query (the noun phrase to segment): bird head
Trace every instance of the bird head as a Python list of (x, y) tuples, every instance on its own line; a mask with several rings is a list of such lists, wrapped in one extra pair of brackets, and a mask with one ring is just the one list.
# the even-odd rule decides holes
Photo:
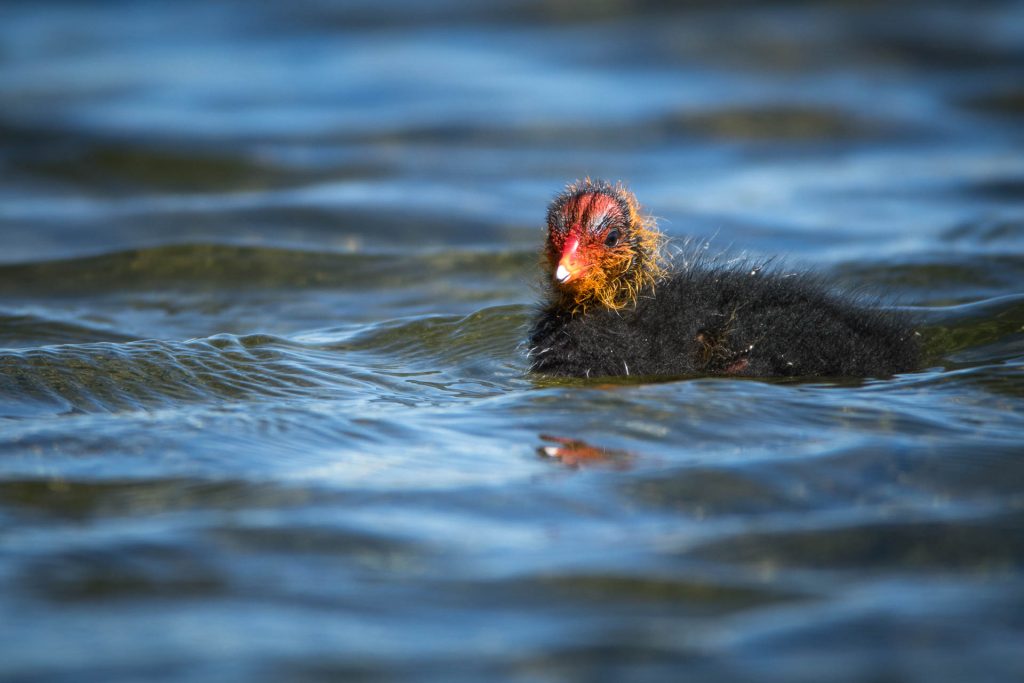
[(548, 236), (545, 252), (553, 287), (557, 298), (574, 312), (584, 312), (591, 304), (619, 310), (635, 302), (640, 292), (657, 281), (663, 273), (660, 261), (663, 237), (651, 219), (643, 215), (633, 194), (622, 186), (587, 179), (568, 186), (550, 205), (547, 218)]

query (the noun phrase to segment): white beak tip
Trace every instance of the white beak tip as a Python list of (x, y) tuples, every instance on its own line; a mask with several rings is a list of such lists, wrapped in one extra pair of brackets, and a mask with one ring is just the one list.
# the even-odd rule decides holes
[(555, 277), (558, 281), (563, 283), (567, 281), (571, 274), (564, 266), (560, 264), (557, 268), (555, 273)]

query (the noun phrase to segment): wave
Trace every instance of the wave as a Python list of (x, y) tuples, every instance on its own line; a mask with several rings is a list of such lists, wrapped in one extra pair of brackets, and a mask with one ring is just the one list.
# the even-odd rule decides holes
[(426, 316), (371, 325), (353, 330), (325, 330), (308, 334), (296, 340), (260, 334), (238, 336), (226, 334), (186, 341), (151, 340), (70, 344), (0, 352), (0, 416), (14, 417), (37, 413), (108, 412), (169, 407), (182, 403), (314, 398), (360, 401), (385, 400), (409, 404), (494, 394), (500, 378), (519, 377), (516, 346), (526, 319), (524, 307), (505, 306), (485, 309), (466, 317)]
[(406, 286), (451, 275), (485, 275), (489, 277), (525, 273), (537, 263), (535, 253), (526, 251), (491, 252), (447, 249), (443, 251), (402, 254), (323, 251), (317, 252), (274, 247), (216, 244), (182, 244), (149, 247), (75, 258), (16, 264), (0, 265), (0, 294), (28, 294), (36, 296), (175, 286), (183, 288), (242, 287), (247, 288), (292, 288), (323, 287), (359, 289), (376, 289)]
[(0, 312), (0, 348), (31, 347), (72, 343), (105, 342), (130, 342), (134, 337), (116, 331), (87, 325), (77, 321), (62, 320), (30, 313), (8, 313)]

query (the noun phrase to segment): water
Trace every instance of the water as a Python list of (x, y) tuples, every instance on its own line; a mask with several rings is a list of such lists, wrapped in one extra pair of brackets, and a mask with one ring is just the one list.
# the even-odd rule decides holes
[[(0, 20), (0, 679), (19, 680), (479, 680), (964, 681), (1012, 681), (1024, 676), (1024, 113), (1024, 2), (776, 3), (638, 3), (324, 3), (307, 0), (270, 7), (248, 3), (4, 3)], [(585, 175), (627, 180), (671, 237), (727, 254), (772, 255), (917, 311), (929, 358), (923, 371), (883, 380), (786, 382), (698, 379), (657, 383), (554, 382), (528, 376), (523, 340), (535, 305), (543, 210), (563, 183)], [(552, 437), (581, 440), (602, 455), (577, 467), (542, 456)]]

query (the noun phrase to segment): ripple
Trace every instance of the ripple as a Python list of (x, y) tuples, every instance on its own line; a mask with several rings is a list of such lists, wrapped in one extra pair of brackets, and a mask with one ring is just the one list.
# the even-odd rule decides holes
[(959, 521), (889, 521), (845, 527), (841, 526), (810, 530), (747, 534), (706, 544), (693, 551), (695, 557), (729, 563), (766, 563), (780, 568), (799, 567), (822, 569), (854, 569), (861, 571), (898, 570), (908, 572), (940, 572), (1007, 573), (1024, 566), (1024, 546), (1020, 532), (1024, 518), (1019, 514), (1006, 514)]
[(192, 192), (213, 193), (262, 189), (300, 181), (302, 176), (226, 150), (214, 151), (199, 149), (191, 150), (169, 145), (160, 147), (119, 140), (113, 136), (103, 136), (57, 127), (38, 127), (0, 122), (0, 139), (6, 143), (7, 152), (19, 173), (65, 183), (88, 184), (96, 192), (113, 195), (142, 192)]
[(225, 511), (269, 509), (282, 509), (329, 501), (335, 498), (327, 493), (318, 493), (307, 488), (291, 487), (268, 483), (261, 484), (238, 480), (212, 481), (199, 479), (163, 477), (156, 479), (107, 480), (103, 481), (62, 481), (31, 479), (6, 479), (0, 482), (0, 490), (6, 505), (18, 511), (21, 529), (44, 522), (95, 522), (108, 518), (130, 518), (158, 514), (168, 514), (198, 509)]
[(958, 249), (956, 253), (921, 254), (903, 259), (891, 259), (884, 263), (847, 263), (839, 271), (841, 284), (850, 287), (858, 287), (869, 281), (874, 291), (901, 292), (901, 300), (930, 305), (937, 308), (1016, 293), (1024, 279), (1024, 259), (1012, 252), (1008, 253), (996, 244), (997, 254), (987, 248), (980, 251), (969, 248)]
[(106, 343), (67, 345), (0, 354), (0, 394), (5, 398), (4, 405), (24, 400), (50, 405), (59, 412), (105, 412), (171, 406), (182, 402), (232, 400), (305, 395), (329, 387), (359, 385), (359, 380), (346, 377), (343, 370), (333, 370), (319, 359), (305, 355), (305, 363), (295, 363), (303, 358), (288, 342), (255, 335), (236, 337), (225, 335), (191, 342), (138, 341), (121, 344)]
[(1000, 117), (1015, 119), (1024, 117), (1024, 88), (1015, 87), (996, 89), (989, 93), (979, 95), (969, 99), (965, 103), (969, 108)]
[(132, 336), (120, 334), (112, 330), (98, 328), (71, 321), (57, 320), (35, 314), (5, 314), (0, 311), (0, 349), (9, 348), (97, 342), (126, 342), (132, 340)]
[(956, 368), (1003, 362), (1024, 360), (1024, 293), (1006, 295), (960, 305), (919, 310), (927, 324), (927, 335), (930, 348), (935, 355), (942, 355), (952, 361), (951, 367)]
[(522, 369), (505, 367), (516, 358), (516, 347), (526, 318), (522, 306), (492, 307), (465, 317), (428, 316), (371, 325), (357, 332), (343, 331), (344, 341), (324, 343), (332, 335), (322, 332), (308, 336), (316, 345), (265, 335), (223, 335), (183, 342), (151, 340), (116, 343), (72, 344), (0, 353), (0, 415), (23, 416), (32, 404), (44, 411), (71, 412), (103, 412), (171, 407), (182, 403), (317, 398), (364, 400), (367, 394), (403, 401), (439, 394), (448, 398), (476, 398), (495, 394), (500, 385), (495, 380), (517, 377)]
[(1011, 248), (1024, 242), (1024, 220), (1000, 217), (992, 217), (987, 219), (968, 221), (958, 225), (945, 232), (942, 239), (969, 247), (973, 245), (979, 245), (1002, 244)]
[(136, 542), (97, 549), (59, 552), (24, 563), (22, 576), (14, 580), (33, 594), (58, 603), (95, 602), (137, 599), (185, 599), (209, 597), (223, 593), (227, 580), (201, 551), (189, 551), (175, 546)]
[(452, 250), (404, 255), (304, 251), (273, 247), (237, 246), (218, 244), (185, 244), (145, 248), (64, 260), (0, 265), (0, 291), (10, 295), (29, 293), (33, 296), (168, 287), (191, 289), (219, 287), (270, 288), (350, 288), (358, 290), (385, 289), (411, 285), (444, 276), (499, 275), (522, 272), (535, 265), (536, 257), (532, 252), (476, 252)]
[(830, 140), (837, 143), (846, 140), (894, 137), (901, 132), (894, 122), (875, 120), (837, 108), (833, 109), (784, 105), (762, 104), (756, 107), (742, 108), (724, 108), (698, 112), (684, 112), (664, 120), (663, 124), (669, 128), (694, 135), (731, 140), (762, 140), (783, 143), (789, 142)]
[[(407, 320), (396, 320), (368, 326), (339, 343), (319, 342), (326, 348), (344, 351), (370, 351), (392, 357), (401, 366), (417, 367), (421, 362), (465, 365), (500, 355), (509, 356), (510, 344), (517, 347), (528, 322), (529, 308), (520, 304), (485, 308), (467, 316), (425, 316)], [(313, 338), (322, 340), (327, 332), (320, 332)]]

